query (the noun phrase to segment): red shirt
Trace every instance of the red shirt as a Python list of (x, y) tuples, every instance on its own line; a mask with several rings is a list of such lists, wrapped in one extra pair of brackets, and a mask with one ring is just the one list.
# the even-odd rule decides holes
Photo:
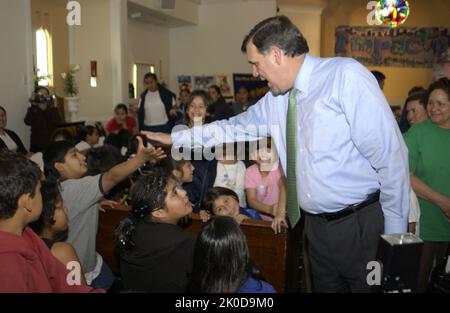
[(102, 290), (94, 289), (88, 286), (70, 286), (67, 282), (67, 277), (69, 272), (63, 264), (53, 256), (48, 248), (43, 241), (30, 228), (26, 227), (23, 232), (22, 236), (10, 233), (0, 231), (0, 293), (21, 293), (25, 292), (42, 293), (68, 293), (105, 292)]
[[(112, 132), (117, 132), (124, 128), (122, 125), (118, 124), (114, 116), (107, 124), (106, 126), (106, 130), (111, 133)], [(125, 121), (127, 126), (127, 128), (130, 132), (131, 133), (136, 127), (136, 123), (135, 119), (129, 116), (127, 116)]]

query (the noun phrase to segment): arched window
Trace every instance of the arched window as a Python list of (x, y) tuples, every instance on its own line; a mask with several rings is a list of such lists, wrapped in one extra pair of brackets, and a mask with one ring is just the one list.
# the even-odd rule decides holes
[(53, 86), (53, 69), (52, 50), (52, 46), (51, 37), (46, 29), (40, 27), (36, 32), (36, 71), (38, 83), (39, 86)]

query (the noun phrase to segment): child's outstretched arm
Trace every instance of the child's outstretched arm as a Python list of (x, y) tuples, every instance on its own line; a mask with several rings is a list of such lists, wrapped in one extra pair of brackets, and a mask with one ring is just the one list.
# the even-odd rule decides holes
[(160, 148), (148, 148), (144, 147), (142, 139), (138, 136), (137, 138), (138, 142), (138, 148), (136, 156), (132, 159), (117, 165), (111, 169), (102, 176), (102, 188), (104, 193), (108, 192), (116, 185), (124, 179), (130, 175), (147, 162), (155, 163), (160, 160), (166, 157), (165, 152)]

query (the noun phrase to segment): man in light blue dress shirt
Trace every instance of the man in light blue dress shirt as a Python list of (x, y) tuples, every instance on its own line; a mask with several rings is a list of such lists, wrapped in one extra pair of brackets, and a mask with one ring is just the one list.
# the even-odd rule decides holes
[(157, 133), (147, 133), (148, 138), (167, 144), (195, 147), (220, 145), (225, 142), (246, 141), (271, 136), (276, 145), (282, 166), (286, 169), (287, 158), (286, 131), (289, 91), (295, 87), (297, 100), (296, 171), (297, 200), (306, 217), (305, 228), (314, 290), (318, 292), (361, 292), (370, 291), (367, 282), (367, 263), (375, 260), (380, 234), (406, 233), (409, 204), (409, 175), (407, 149), (390, 108), (373, 75), (357, 61), (349, 58), (319, 58), (309, 55), (306, 41), (298, 29), (287, 17), (278, 16), (264, 20), (254, 27), (244, 41), (242, 48), (253, 68), (253, 76), (267, 80), (270, 90), (258, 103), (236, 117), (189, 130), (175, 132), (170, 136)]

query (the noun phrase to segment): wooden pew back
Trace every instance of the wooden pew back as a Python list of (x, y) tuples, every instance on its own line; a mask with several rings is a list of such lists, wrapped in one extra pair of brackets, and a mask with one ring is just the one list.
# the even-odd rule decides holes
[[(275, 235), (268, 221), (260, 221), (247, 219), (242, 222), (241, 227), (246, 236), (251, 256), (266, 281), (273, 285), (278, 292), (299, 292), (299, 243), (298, 238), (289, 233), (284, 229), (281, 234)], [(114, 245), (112, 238), (114, 230), (119, 224), (121, 220), (127, 217), (129, 210), (127, 207), (120, 207), (113, 209), (109, 209), (104, 213), (100, 212), (97, 239), (97, 250), (111, 268), (113, 272), (119, 273), (119, 263), (118, 258), (115, 252)], [(184, 227), (187, 232), (195, 237), (201, 230), (203, 223), (197, 213), (193, 214), (191, 219)]]
[(106, 212), (99, 212), (99, 219), (97, 235), (96, 242), (96, 248), (98, 253), (102, 256), (104, 260), (110, 267), (113, 272), (119, 273), (119, 260), (117, 255), (115, 252), (115, 248), (113, 240), (113, 235), (114, 231), (117, 227), (122, 219), (127, 218), (130, 209), (126, 206), (121, 206), (113, 209), (109, 208), (106, 208)]
[[(271, 227), (271, 222), (247, 219), (241, 223), (241, 228), (246, 236), (251, 256), (266, 281), (273, 285), (278, 292), (294, 292), (298, 291), (298, 259), (298, 240), (296, 244), (292, 242), (292, 237), (284, 228), (280, 234), (275, 234)], [(187, 233), (196, 236), (200, 231), (203, 223), (197, 214), (193, 214), (191, 221), (186, 228)]]

